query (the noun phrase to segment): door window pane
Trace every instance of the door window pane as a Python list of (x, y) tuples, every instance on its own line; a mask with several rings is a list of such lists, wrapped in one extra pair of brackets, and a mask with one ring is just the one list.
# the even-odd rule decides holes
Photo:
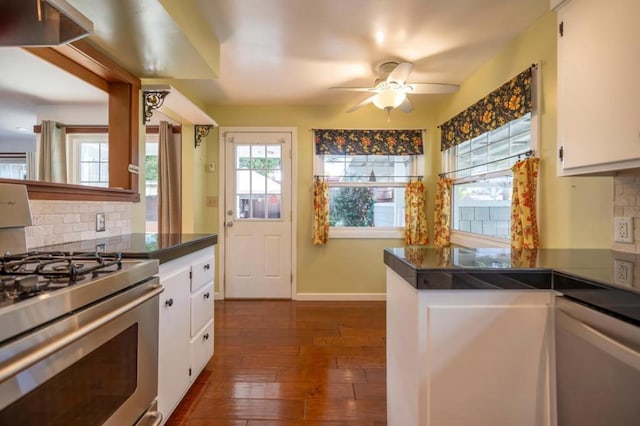
[(235, 146), (236, 162), (236, 194), (237, 198), (236, 219), (280, 219), (281, 189), (282, 172), (281, 167), (281, 156), (282, 150), (280, 145), (262, 144), (252, 144), (250, 145), (239, 145)]
[(272, 219), (280, 219), (281, 215), (281, 195), (268, 195), (267, 214), (267, 218)]

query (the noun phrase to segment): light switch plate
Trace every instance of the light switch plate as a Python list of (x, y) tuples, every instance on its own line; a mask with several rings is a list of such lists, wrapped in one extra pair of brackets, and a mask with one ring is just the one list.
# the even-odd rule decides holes
[(106, 227), (105, 213), (97, 213), (96, 216), (96, 232), (101, 232), (105, 231)]
[(622, 243), (633, 243), (633, 217), (614, 217), (614, 241)]

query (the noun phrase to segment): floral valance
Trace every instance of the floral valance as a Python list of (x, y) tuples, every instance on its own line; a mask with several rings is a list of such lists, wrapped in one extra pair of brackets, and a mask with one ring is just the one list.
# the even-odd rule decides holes
[(526, 114), (532, 110), (532, 98), (531, 91), (532, 71), (533, 67), (530, 67), (473, 105), (440, 126), (441, 134), (441, 151), (445, 150), (472, 138), (497, 128)]
[(423, 155), (423, 130), (356, 130), (334, 129), (314, 129), (315, 153), (319, 155), (325, 154), (334, 155)]

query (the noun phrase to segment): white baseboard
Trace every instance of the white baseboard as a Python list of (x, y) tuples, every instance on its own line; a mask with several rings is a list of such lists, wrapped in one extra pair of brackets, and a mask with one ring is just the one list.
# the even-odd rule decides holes
[[(386, 293), (298, 293), (292, 297), (292, 300), (303, 301), (386, 301)], [(214, 300), (225, 300), (224, 295), (220, 292), (214, 292)]]
[(302, 301), (386, 301), (386, 293), (297, 293), (293, 298), (293, 300)]

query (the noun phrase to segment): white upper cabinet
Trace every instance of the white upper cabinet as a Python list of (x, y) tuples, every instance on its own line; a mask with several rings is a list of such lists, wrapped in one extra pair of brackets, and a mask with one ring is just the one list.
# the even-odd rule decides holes
[(562, 175), (611, 173), (617, 170), (640, 167), (640, 24), (640, 0), (566, 0), (551, 2), (552, 7), (557, 3), (558, 31), (558, 152), (560, 159), (558, 171)]

